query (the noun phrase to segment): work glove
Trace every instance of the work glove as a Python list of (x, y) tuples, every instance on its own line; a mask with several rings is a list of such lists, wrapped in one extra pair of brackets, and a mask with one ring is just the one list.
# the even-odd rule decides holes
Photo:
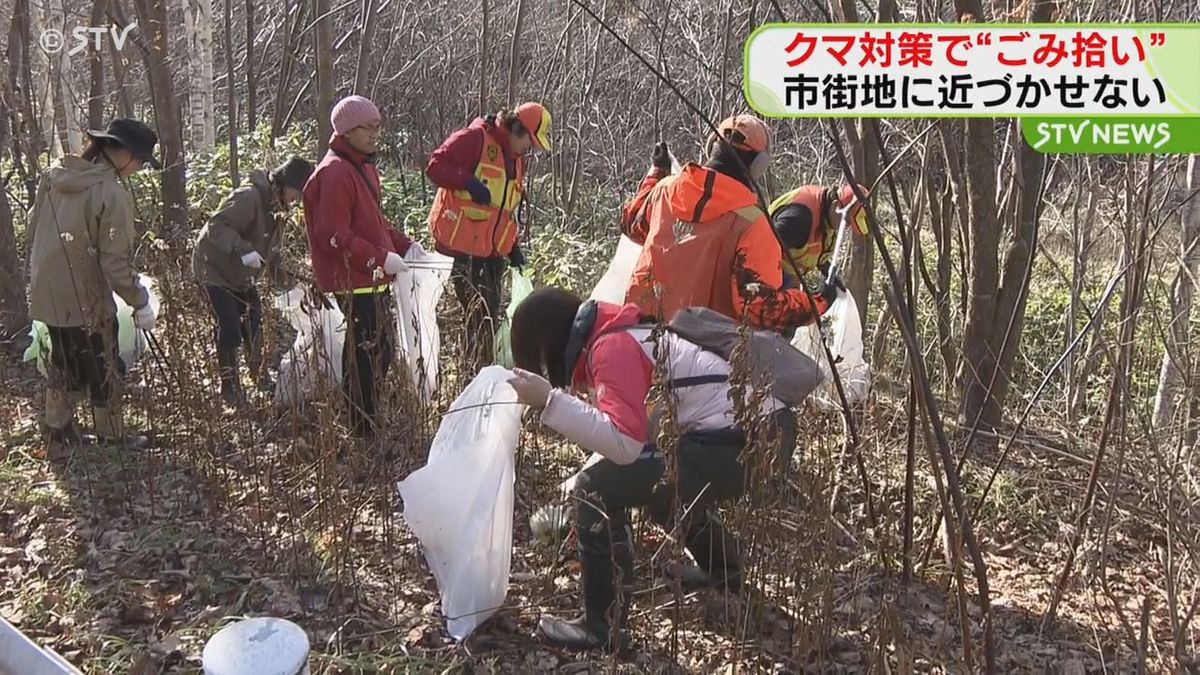
[(245, 267), (253, 269), (258, 269), (262, 267), (264, 263), (263, 257), (256, 251), (253, 250), (248, 253), (241, 256), (241, 262)]
[(839, 293), (847, 290), (839, 275), (835, 274), (829, 279), (822, 277), (820, 281), (814, 284), (808, 286), (809, 293), (815, 298), (821, 300), (826, 305), (822, 313), (829, 309), (837, 298)]
[(137, 329), (145, 331), (150, 331), (154, 330), (156, 319), (155, 311), (148, 303), (140, 308), (134, 311), (133, 316), (134, 324)]
[(394, 276), (404, 271), (408, 271), (408, 265), (404, 262), (403, 258), (394, 252), (389, 252), (386, 257), (383, 267), (384, 272), (390, 276)]
[(511, 267), (516, 269), (521, 272), (526, 265), (526, 259), (522, 251), (519, 246), (514, 245), (508, 257), (508, 258)]
[(426, 252), (420, 244), (415, 241), (411, 241), (408, 249), (403, 257), (407, 261), (412, 261), (426, 256)]
[(655, 174), (661, 176), (669, 174), (672, 168), (672, 159), (667, 144), (661, 141), (654, 145), (652, 157), (652, 169)]
[(466, 187), (471, 196), (472, 200), (478, 204), (483, 205), (489, 205), (491, 202), (491, 194), (487, 186), (477, 177), (471, 177), (468, 181)]
[(518, 401), (534, 409), (539, 409), (544, 407), (552, 390), (550, 383), (540, 375), (520, 369), (513, 369), (513, 376), (509, 378), (508, 383), (518, 395)]

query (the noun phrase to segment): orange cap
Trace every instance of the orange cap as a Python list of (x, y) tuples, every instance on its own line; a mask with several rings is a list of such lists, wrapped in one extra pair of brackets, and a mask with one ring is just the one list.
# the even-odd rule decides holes
[(533, 102), (528, 102), (520, 105), (514, 111), (517, 117), (529, 132), (535, 146), (542, 150), (550, 150), (549, 136), (551, 127), (551, 116), (547, 109), (539, 103)]
[(740, 114), (729, 117), (722, 121), (718, 127), (719, 133), (732, 145), (736, 148), (759, 153), (766, 152), (770, 146), (770, 130), (762, 120), (752, 115)]

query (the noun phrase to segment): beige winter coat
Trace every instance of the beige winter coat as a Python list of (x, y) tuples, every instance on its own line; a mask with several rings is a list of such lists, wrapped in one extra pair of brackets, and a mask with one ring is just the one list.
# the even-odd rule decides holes
[(98, 328), (116, 314), (112, 293), (116, 292), (130, 307), (139, 308), (148, 303), (146, 291), (138, 285), (131, 261), (137, 236), (132, 198), (119, 181), (116, 171), (106, 163), (93, 163), (76, 156), (67, 155), (44, 175), (39, 185), (30, 219), (34, 232), (30, 260), (31, 270), (30, 315), (50, 326)]
[[(238, 188), (227, 198), (199, 232), (192, 258), (193, 271), (197, 281), (233, 290), (248, 290), (257, 275), (269, 268), (276, 281), (283, 283), (283, 274), (279, 264), (279, 242), (281, 227), (274, 212), (279, 208), (266, 172), (255, 171), (250, 174), (250, 184)], [(240, 258), (252, 251), (257, 251), (267, 264), (257, 269), (246, 267)]]

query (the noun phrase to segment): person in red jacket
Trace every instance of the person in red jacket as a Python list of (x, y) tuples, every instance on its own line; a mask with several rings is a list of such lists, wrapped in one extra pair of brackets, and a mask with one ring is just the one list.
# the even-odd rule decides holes
[(332, 112), (333, 135), (326, 153), (303, 190), (304, 217), (317, 290), (334, 294), (349, 324), (343, 353), (343, 384), (347, 395), (350, 426), (357, 438), (367, 438), (377, 431), (376, 406), (379, 388), (394, 358), (394, 313), (389, 284), (397, 273), (407, 269), (403, 257), (415, 243), (387, 222), (380, 206), (381, 186), (373, 158), (380, 133), (381, 115), (375, 104), (362, 96), (350, 96), (338, 102)]
[(467, 333), (477, 346), (478, 366), (490, 363), (493, 357), (492, 337), (500, 319), (501, 281), (505, 260), (514, 268), (524, 268), (525, 258), (519, 244), (520, 226), (517, 215), (524, 191), (525, 155), (533, 149), (548, 150), (550, 146), (551, 115), (540, 103), (528, 102), (512, 110), (478, 118), (446, 139), (431, 155), (426, 171), (427, 177), (438, 189), (428, 220), (438, 252), (455, 258), (453, 279), (457, 296), (466, 316)]

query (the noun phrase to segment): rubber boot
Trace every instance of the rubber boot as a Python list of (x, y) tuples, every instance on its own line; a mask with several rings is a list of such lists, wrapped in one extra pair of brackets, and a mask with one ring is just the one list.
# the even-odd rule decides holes
[(218, 362), (222, 401), (228, 406), (236, 407), (242, 404), (244, 397), (241, 387), (239, 375), (238, 356), (237, 348), (218, 350)]
[[(628, 617), (632, 592), (633, 562), (631, 545), (627, 541), (613, 544), (611, 560), (603, 556), (585, 554), (580, 556), (584, 611), (580, 618), (564, 619), (544, 614), (539, 621), (538, 630), (548, 642), (565, 649), (579, 651), (600, 649), (609, 652), (624, 650), (628, 643), (625, 628)], [(613, 572), (614, 562), (620, 576), (620, 584), (615, 582)]]
[(120, 404), (111, 404), (107, 407), (94, 406), (93, 411), (96, 433), (100, 442), (105, 444), (119, 446), (126, 449), (137, 450), (146, 449), (151, 443), (147, 436), (139, 434), (126, 435)]
[(735, 592), (740, 590), (743, 576), (740, 561), (740, 549), (737, 540), (725, 530), (722, 524), (715, 517), (707, 516), (703, 522), (689, 533), (686, 548), (698, 564), (680, 563), (669, 564), (663, 568), (663, 575), (670, 580), (677, 580), (684, 590), (693, 590), (706, 587), (714, 587)]

